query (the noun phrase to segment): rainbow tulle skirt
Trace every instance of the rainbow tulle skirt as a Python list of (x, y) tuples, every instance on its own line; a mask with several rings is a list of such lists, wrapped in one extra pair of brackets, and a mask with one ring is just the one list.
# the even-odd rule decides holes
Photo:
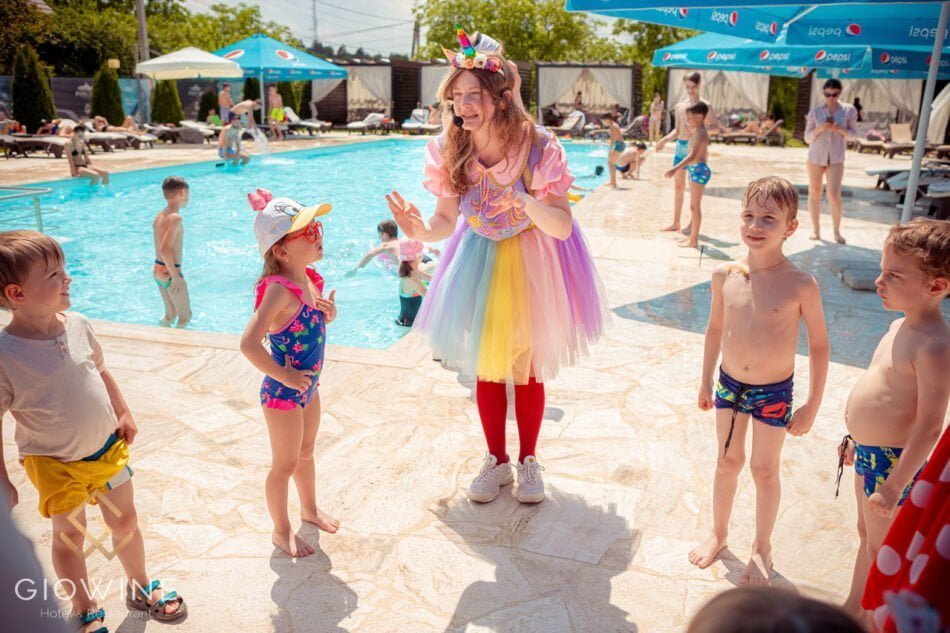
[(435, 355), (447, 367), (458, 371), (464, 376), (487, 381), (526, 384), (533, 375), (539, 382), (554, 378), (561, 367), (574, 364), (602, 334), (608, 320), (606, 296), (581, 230), (575, 220), (571, 236), (562, 242), (533, 227), (503, 241), (494, 241), (476, 233), (462, 222), (448, 242), (414, 325), (414, 330), (427, 338)]

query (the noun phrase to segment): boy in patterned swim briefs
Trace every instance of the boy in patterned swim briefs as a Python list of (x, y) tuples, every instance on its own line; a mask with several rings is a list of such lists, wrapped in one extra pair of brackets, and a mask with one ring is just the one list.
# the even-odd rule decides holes
[[(726, 545), (729, 523), (738, 481), (745, 459), (746, 436), (751, 426), (752, 442), (750, 468), (755, 485), (755, 534), (751, 557), (740, 582), (768, 585), (772, 566), (770, 538), (777, 518), (781, 491), (779, 475), (781, 449), (786, 435), (803, 435), (812, 427), (822, 398), (829, 361), (829, 347), (819, 288), (813, 277), (795, 267), (782, 252), (784, 241), (797, 229), (798, 194), (788, 181), (773, 176), (751, 182), (743, 196), (740, 227), (742, 239), (749, 251), (743, 261), (723, 264), (712, 273), (711, 302), (698, 404), (702, 410), (716, 409), (717, 463), (713, 483), (713, 535), (690, 552), (689, 561), (701, 568), (708, 567)], [(800, 321), (805, 323), (809, 342), (810, 378), (808, 400), (792, 413), (793, 374)], [(713, 377), (720, 350), (722, 354), (718, 383), (714, 391)]]
[(688, 123), (692, 132), (690, 136), (687, 155), (674, 164), (673, 168), (666, 172), (665, 176), (672, 179), (679, 169), (686, 169), (689, 175), (691, 223), (687, 246), (694, 248), (698, 247), (698, 238), (702, 216), (701, 206), (704, 189), (711, 178), (712, 173), (706, 162), (708, 158), (709, 135), (705, 125), (705, 120), (710, 108), (705, 102), (700, 101), (686, 108)]
[(848, 434), (839, 448), (839, 483), (844, 464), (855, 465), (854, 487), (858, 505), (858, 534), (860, 539), (850, 591), (844, 607), (853, 614), (862, 616), (861, 599), (870, 567), (876, 557), (880, 570), (892, 566), (887, 557), (900, 555), (881, 548), (897, 510), (909, 496), (916, 506), (925, 504), (929, 486), (911, 488), (942, 431), (950, 397), (950, 330), (941, 311), (941, 302), (950, 295), (950, 222), (938, 220), (918, 219), (910, 223), (892, 227), (883, 247), (881, 273), (875, 283), (885, 309), (905, 313), (893, 322), (876, 349), (869, 366), (853, 388), (845, 411)]

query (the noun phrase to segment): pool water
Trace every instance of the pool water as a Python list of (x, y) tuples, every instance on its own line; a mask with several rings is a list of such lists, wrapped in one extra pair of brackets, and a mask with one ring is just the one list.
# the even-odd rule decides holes
[[(372, 262), (351, 279), (345, 275), (376, 241), (376, 223), (390, 217), (384, 195), (395, 189), (427, 216), (434, 211), (435, 198), (422, 187), (424, 140), (395, 139), (253, 157), (249, 166), (235, 167), (208, 162), (114, 174), (108, 187), (90, 187), (88, 181), (66, 180), (29, 185), (52, 187), (54, 192), (42, 197), (45, 231), (62, 243), (72, 279), (72, 307), (91, 318), (156, 326), (164, 311), (151, 271), (154, 258), (151, 225), (155, 215), (164, 205), (160, 184), (167, 176), (182, 175), (190, 185), (190, 203), (182, 212), (185, 228), (184, 265), (194, 316), (189, 329), (240, 334), (253, 310), (253, 288), (262, 266), (252, 229), (253, 215), (245, 196), (260, 186), (304, 204), (330, 202), (334, 211), (323, 218), (325, 258), (315, 266), (327, 280), (327, 290), (335, 289), (339, 316), (330, 329), (331, 344), (381, 349), (390, 346), (408, 331), (393, 322), (398, 312), (397, 278), (393, 272)], [(606, 162), (606, 144), (564, 143), (578, 186), (593, 188), (603, 183), (607, 175), (595, 176), (595, 167)], [(0, 203), (0, 229), (35, 228), (23, 200)], [(13, 222), (4, 219), (16, 216), (27, 216)]]

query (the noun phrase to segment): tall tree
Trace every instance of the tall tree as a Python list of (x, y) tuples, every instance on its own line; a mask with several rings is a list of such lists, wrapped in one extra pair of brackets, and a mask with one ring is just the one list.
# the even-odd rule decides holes
[(184, 117), (182, 105), (175, 80), (157, 82), (153, 91), (151, 109), (152, 120), (160, 124), (169, 123), (174, 123), (176, 126)]
[(632, 34), (635, 41), (629, 49), (630, 60), (639, 63), (643, 70), (642, 102), (645, 110), (649, 107), (654, 92), (659, 92), (665, 100), (667, 69), (653, 66), (652, 61), (654, 52), (658, 49), (675, 43), (696, 35), (696, 31), (618, 19), (614, 24), (613, 31), (615, 35)]
[(27, 42), (35, 42), (36, 38), (50, 28), (50, 16), (39, 12), (28, 0), (3, 0), (0, 4), (0, 57), (0, 74), (12, 74), (13, 61), (21, 44)]
[(125, 116), (122, 103), (122, 96), (116, 72), (104, 63), (94, 78), (91, 99), (91, 114), (105, 117), (111, 124), (117, 126), (123, 124)]
[(41, 126), (41, 119), (52, 120), (55, 116), (49, 73), (41, 64), (35, 50), (27, 45), (21, 45), (13, 61), (12, 99), (13, 117), (32, 132)]

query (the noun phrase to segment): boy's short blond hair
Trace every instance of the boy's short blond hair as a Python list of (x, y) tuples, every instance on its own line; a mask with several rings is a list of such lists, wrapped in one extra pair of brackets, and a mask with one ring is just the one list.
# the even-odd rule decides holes
[(788, 221), (796, 219), (798, 210), (799, 198), (797, 191), (789, 181), (776, 176), (770, 176), (750, 182), (743, 196), (743, 208), (752, 199), (761, 204), (770, 201), (775, 202), (782, 210), (786, 212)]
[(30, 270), (36, 263), (41, 262), (48, 266), (52, 264), (58, 264), (64, 261), (64, 254), (59, 244), (52, 238), (40, 232), (27, 230), (0, 232), (0, 307), (9, 309), (4, 292), (7, 286), (11, 284), (21, 285), (25, 280)]
[(918, 258), (921, 269), (930, 277), (950, 279), (950, 221), (922, 218), (917, 218), (906, 224), (899, 224), (892, 227), (885, 241), (885, 246), (890, 246), (901, 253)]

